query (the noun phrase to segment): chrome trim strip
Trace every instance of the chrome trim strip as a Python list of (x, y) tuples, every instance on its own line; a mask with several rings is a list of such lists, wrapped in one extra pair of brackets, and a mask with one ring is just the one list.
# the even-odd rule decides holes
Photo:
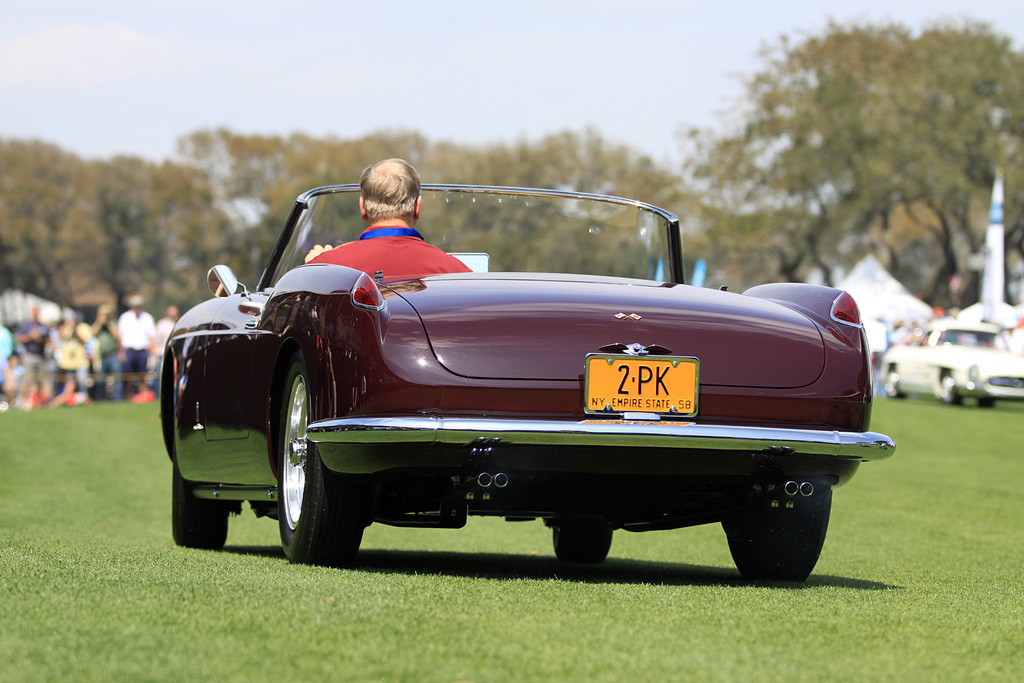
[(499, 439), (504, 444), (600, 447), (648, 447), (690, 450), (709, 450), (789, 453), (866, 461), (890, 458), (895, 448), (895, 442), (887, 435), (871, 432), (847, 432), (803, 429), (710, 425), (687, 422), (666, 422), (611, 420), (528, 420), (411, 416), (407, 417), (359, 417), (322, 420), (307, 426), (307, 437), (315, 443), (334, 444), (433, 444), (458, 447), (468, 446), (478, 439)]
[[(655, 213), (671, 224), (680, 221), (674, 213), (654, 205), (637, 200), (617, 196), (575, 191), (525, 187), (484, 185), (422, 183), (421, 191), (433, 191), (472, 194), (494, 194), (579, 199), (629, 206)], [(305, 205), (318, 195), (361, 191), (358, 184), (350, 183), (324, 186), (311, 189), (299, 195), (296, 202)]]
[(252, 486), (221, 484), (200, 484), (192, 487), (192, 493), (194, 497), (203, 499), (251, 501), (262, 500), (276, 502), (278, 497), (277, 486)]

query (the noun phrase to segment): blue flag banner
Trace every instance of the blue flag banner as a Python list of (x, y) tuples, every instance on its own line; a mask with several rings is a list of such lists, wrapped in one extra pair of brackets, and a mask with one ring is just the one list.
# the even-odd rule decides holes
[(691, 284), (697, 287), (703, 287), (706, 279), (707, 267), (706, 261), (702, 258), (696, 262), (692, 279)]
[(983, 272), (982, 293), (982, 319), (991, 322), (997, 322), (1000, 308), (1004, 301), (1003, 292), (1005, 287), (1004, 270), (1004, 240), (1003, 211), (1004, 191), (1002, 170), (998, 169), (994, 183), (990, 216), (990, 223), (986, 234), (985, 253), (985, 267)]

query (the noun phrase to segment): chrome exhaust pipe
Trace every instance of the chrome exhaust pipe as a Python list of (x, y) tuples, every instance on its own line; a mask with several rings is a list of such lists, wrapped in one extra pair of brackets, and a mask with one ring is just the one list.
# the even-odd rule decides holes
[(789, 481), (784, 484), (783, 488), (786, 495), (792, 497), (798, 494), (805, 497), (813, 495), (814, 491), (814, 487), (812, 483), (808, 482), (799, 483), (794, 481)]
[(507, 474), (501, 472), (493, 474), (483, 472), (478, 474), (475, 479), (478, 486), (482, 488), (490, 488), (492, 485), (498, 488), (503, 488), (509, 485), (509, 478)]

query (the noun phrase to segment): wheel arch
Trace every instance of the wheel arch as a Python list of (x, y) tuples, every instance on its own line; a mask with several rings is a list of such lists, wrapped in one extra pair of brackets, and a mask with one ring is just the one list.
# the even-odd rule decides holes
[(277, 450), (280, 437), (282, 404), (284, 400), (285, 383), (292, 357), (298, 354), (303, 354), (300, 344), (293, 338), (286, 338), (280, 347), (275, 361), (269, 391), (267, 425), (267, 434), (268, 456), (273, 473), (279, 480), (280, 474), (277, 462)]
[(173, 462), (174, 446), (174, 389), (176, 381), (176, 357), (172, 350), (168, 348), (162, 362), (160, 378), (160, 393), (159, 402), (161, 427), (165, 448), (168, 456)]

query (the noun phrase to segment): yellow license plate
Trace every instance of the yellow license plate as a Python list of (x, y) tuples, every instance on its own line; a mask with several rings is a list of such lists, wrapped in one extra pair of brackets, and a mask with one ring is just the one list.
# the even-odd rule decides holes
[(649, 412), (693, 417), (697, 412), (699, 360), (690, 357), (608, 355), (594, 354), (586, 357), (585, 392), (585, 408), (588, 413)]

